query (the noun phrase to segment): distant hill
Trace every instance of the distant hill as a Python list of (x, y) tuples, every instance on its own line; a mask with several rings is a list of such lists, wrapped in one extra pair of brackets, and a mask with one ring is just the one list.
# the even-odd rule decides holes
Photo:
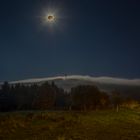
[(64, 89), (64, 90), (69, 91), (70, 91), (71, 88), (80, 85), (95, 85), (100, 88), (100, 89), (108, 92), (109, 93), (114, 90), (117, 90), (124, 94), (122, 95), (129, 96), (127, 95), (132, 96), (135, 98), (139, 98), (140, 100), (140, 79), (127, 79), (111, 77), (94, 77), (90, 76), (75, 75), (71, 75), (67, 76), (62, 76), (52, 77), (44, 78), (30, 79), (15, 81), (8, 82), (11, 84), (15, 84), (19, 83), (27, 85), (38, 84), (42, 84), (45, 82), (50, 82), (54, 81), (57, 86)]

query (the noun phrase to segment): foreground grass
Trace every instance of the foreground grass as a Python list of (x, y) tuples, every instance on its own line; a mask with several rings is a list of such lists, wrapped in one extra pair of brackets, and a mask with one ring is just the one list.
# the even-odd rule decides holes
[(83, 112), (21, 112), (5, 113), (1, 113), (0, 116), (0, 140), (140, 140), (140, 111), (132, 110), (122, 110), (118, 112), (118, 113), (112, 110), (109, 110), (105, 111)]

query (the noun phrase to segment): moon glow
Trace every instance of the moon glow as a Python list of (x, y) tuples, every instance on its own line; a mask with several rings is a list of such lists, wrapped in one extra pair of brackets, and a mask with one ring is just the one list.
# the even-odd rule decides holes
[(53, 15), (47, 15), (47, 21), (50, 22), (54, 22), (55, 20), (55, 16)]
[(43, 27), (47, 27), (46, 29), (50, 31), (51, 32), (53, 32), (57, 30), (57, 31), (59, 30), (63, 30), (64, 26), (64, 22), (63, 20), (65, 19), (65, 15), (63, 14), (66, 12), (62, 12), (62, 8), (60, 8), (54, 5), (55, 6), (49, 6), (44, 8), (44, 10), (42, 10), (42, 13), (40, 17), (42, 18), (40, 18), (41, 20), (41, 25), (42, 23)]

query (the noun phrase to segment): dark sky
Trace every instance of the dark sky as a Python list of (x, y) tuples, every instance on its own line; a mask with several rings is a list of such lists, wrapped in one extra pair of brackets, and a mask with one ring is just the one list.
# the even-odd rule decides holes
[[(112, 76), (126, 78), (140, 78), (140, 0), (54, 0), (50, 1), (44, 0), (1, 0), (0, 3), (0, 81), (42, 77), (53, 76), (65, 74), (77, 74), (99, 76)], [(51, 6), (58, 11), (59, 22), (56, 21), (56, 25), (50, 30), (48, 25), (41, 24), (42, 20), (43, 12)]]

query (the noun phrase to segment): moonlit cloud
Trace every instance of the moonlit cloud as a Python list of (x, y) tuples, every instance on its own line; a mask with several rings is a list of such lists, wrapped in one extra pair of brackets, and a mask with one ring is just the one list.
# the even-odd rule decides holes
[(73, 79), (78, 80), (83, 80), (92, 82), (96, 82), (104, 84), (110, 84), (121, 85), (136, 86), (140, 86), (140, 79), (125, 79), (121, 78), (107, 77), (94, 77), (90, 76), (74, 75), (71, 75), (67, 76), (61, 76), (53, 77), (43, 78), (31, 79), (16, 81), (11, 81), (10, 84), (23, 83), (38, 83), (47, 81), (60, 80), (69, 80)]

